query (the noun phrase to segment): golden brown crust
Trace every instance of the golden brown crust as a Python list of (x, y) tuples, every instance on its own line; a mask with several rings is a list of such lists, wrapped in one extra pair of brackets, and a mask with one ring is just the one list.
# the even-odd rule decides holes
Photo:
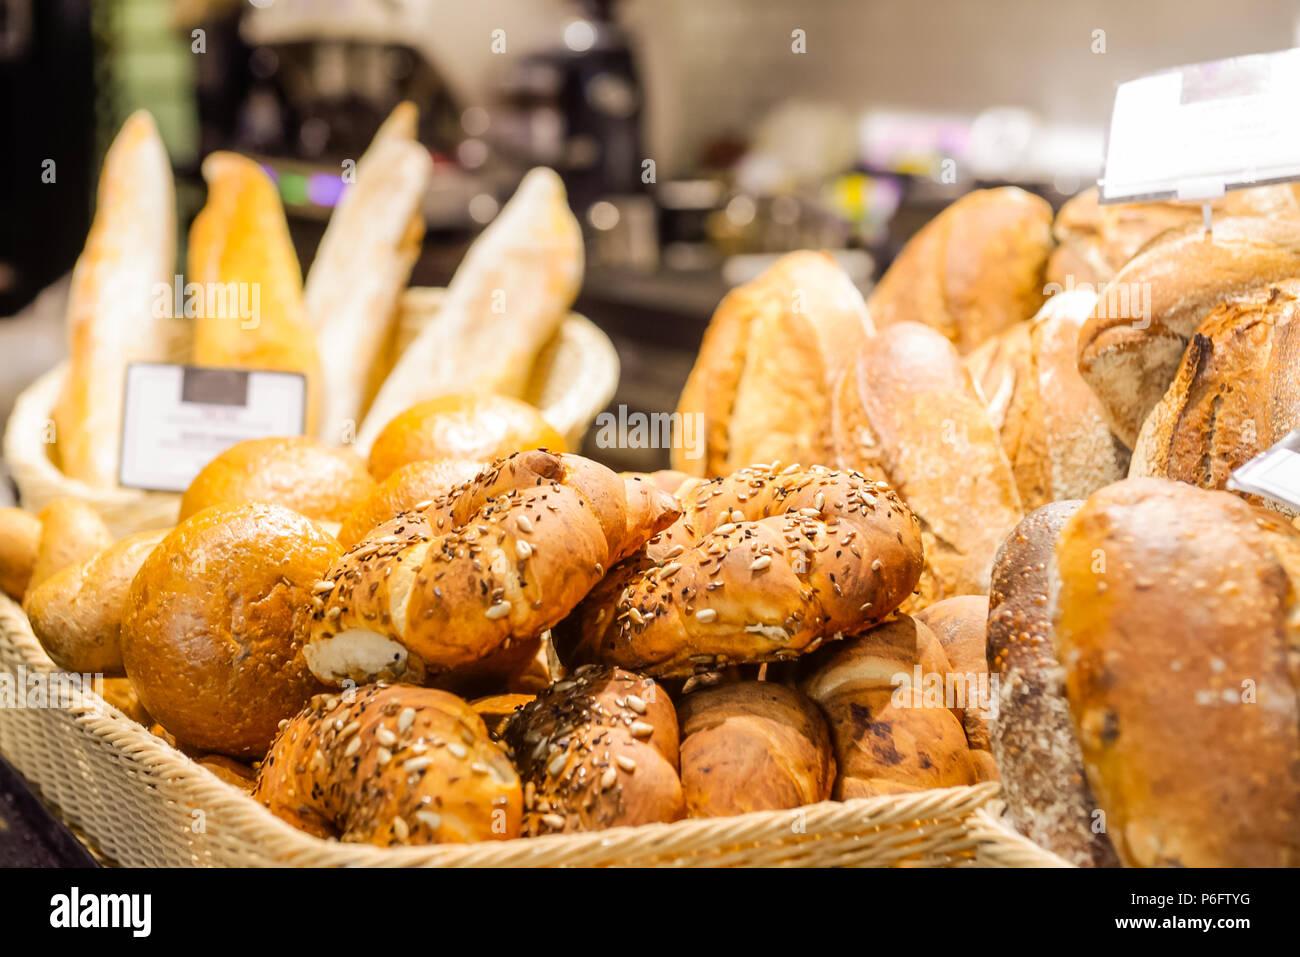
[(986, 593), (992, 557), (1002, 537), (1021, 517), (1021, 504), (1011, 467), (979, 393), (953, 347), (934, 330), (915, 322), (898, 322), (874, 337), (842, 380), (836, 395), (834, 427), (839, 464), (890, 484), (919, 520), (926, 561), (916, 599), (903, 605), (904, 610), (916, 609), (953, 595)]
[(152, 724), (153, 720), (141, 703), (133, 685), (128, 678), (104, 678), (99, 694), (106, 702), (119, 710), (129, 718), (146, 727)]
[(55, 573), (68, 566), (84, 562), (113, 543), (111, 534), (99, 514), (89, 505), (77, 499), (57, 499), (44, 507), (36, 514), (41, 526), (40, 544), (27, 586), (28, 590), (34, 589)]
[(262, 503), (282, 506), (319, 521), (335, 523), (343, 521), (356, 506), (375, 490), (375, 485), (360, 457), (350, 449), (330, 447), (303, 436), (246, 440), (232, 446), (218, 455), (200, 471), (182, 497), (179, 517), (183, 520), (207, 507), (220, 504)]
[(720, 817), (757, 811), (787, 809), (828, 800), (836, 774), (827, 723), (815, 704), (797, 691), (771, 682), (742, 681), (686, 694), (679, 703), (682, 738), (680, 757), (682, 782), (688, 817)]
[(1300, 276), (1300, 220), (1251, 218), (1217, 220), (1209, 237), (1198, 224), (1160, 238), (1137, 255), (1115, 276), (1079, 335), (1078, 369), (1101, 400), (1113, 430), (1131, 448), (1145, 419), (1172, 382), (1190, 338), (1207, 314), (1227, 300), (1271, 283)]
[(976, 770), (960, 723), (941, 695), (928, 694), (914, 683), (917, 667), (925, 683), (929, 676), (944, 676), (951, 670), (938, 641), (929, 629), (904, 614), (859, 635), (826, 647), (808, 660), (801, 690), (817, 703), (828, 718), (838, 771), (833, 795), (839, 800), (976, 783)]
[(566, 615), (607, 570), (676, 518), (679, 510), (672, 497), (641, 482), (628, 482), (591, 460), (537, 450), (509, 456), (419, 512), (407, 512), (382, 525), (333, 565), (318, 587), (314, 612), (303, 621), (307, 660), (322, 681), (408, 676), (422, 682), (437, 673), (478, 664), (522, 641), (531, 642)]
[(536, 699), (537, 695), (531, 694), (508, 693), (481, 697), (470, 702), (471, 706), (484, 721), (492, 740), (500, 740), (506, 725), (517, 710)]
[(929, 629), (939, 640), (954, 676), (957, 695), (954, 711), (962, 721), (970, 749), (986, 751), (990, 749), (988, 715), (994, 703), (990, 700), (978, 700), (987, 687), (988, 675), (986, 640), (989, 598), (981, 595), (951, 597), (915, 613), (914, 618)]
[(448, 492), (454, 487), (470, 480), (486, 467), (488, 463), (459, 459), (446, 459), (435, 462), (427, 461), (413, 462), (396, 469), (351, 510), (342, 524), (338, 538), (343, 547), (352, 547), (376, 527), (403, 512), (411, 510)]
[(198, 757), (197, 762), (221, 780), (251, 795), (256, 786), (256, 773), (250, 766), (222, 755), (209, 754)]
[(167, 531), (150, 531), (128, 536), (82, 563), (65, 567), (28, 592), (23, 605), (34, 633), (52, 660), (64, 670), (119, 676), (124, 674), (121, 654), (120, 631), (132, 581), (146, 558), (166, 535)]
[(683, 676), (735, 663), (783, 660), (814, 650), (822, 641), (875, 624), (895, 610), (915, 586), (921, 567), (920, 533), (914, 518), (889, 487), (852, 472), (792, 466), (777, 472), (767, 467), (744, 469), (727, 477), (696, 485), (682, 495), (683, 516), (642, 552), (609, 574), (556, 633), (558, 649), (572, 660), (616, 665), (658, 676)]
[(991, 674), (997, 677), (998, 706), (990, 723), (991, 747), (1002, 781), (1008, 814), (1014, 827), (1037, 844), (1080, 866), (1117, 866), (1119, 861), (1102, 827), (1096, 803), (1087, 782), (1064, 688), (1064, 674), (1052, 644), (1050, 600), (1053, 550), (1061, 528), (1080, 507), (1081, 501), (1061, 501), (1044, 506), (1030, 513), (1005, 540), (994, 562), (987, 633), (987, 658)]
[(671, 700), (653, 680), (621, 670), (586, 666), (560, 682), (515, 713), (503, 734), (525, 783), (523, 832), (528, 835), (595, 830), (609, 827), (678, 820), (686, 813), (678, 770), (678, 724)]
[(171, 531), (147, 558), (132, 583), (121, 630), (122, 661), (147, 710), (179, 739), (198, 748), (240, 758), (260, 756), (266, 749), (281, 720), (294, 714), (320, 686), (305, 667), (294, 623), (311, 608), (313, 586), (342, 551), (335, 540), (321, 533), (309, 519), (278, 505), (218, 505), (193, 515)]
[(698, 416), (703, 423), (704, 455), (697, 458), (679, 442), (672, 449), (673, 468), (694, 476), (717, 477), (757, 463), (830, 464), (828, 426), (831, 385), (873, 328), (859, 291), (829, 255), (802, 250), (785, 256), (752, 282), (733, 289), (716, 309), (677, 407), (682, 416)]
[(286, 723), (261, 766), (253, 796), (280, 817), (310, 834), (381, 846), (502, 840), (520, 836), (521, 797), (520, 780), (504, 751), (490, 739), (483, 721), (465, 701), (443, 691), (382, 683), (338, 695), (317, 695), (308, 708)]
[(41, 533), (41, 523), (36, 517), (18, 508), (0, 508), (0, 590), (17, 602), (21, 602), (26, 591), (36, 563)]
[(881, 279), (867, 304), (872, 318), (881, 329), (902, 321), (916, 321), (936, 329), (964, 354), (1012, 324), (1030, 318), (1044, 300), (1044, 270), (1053, 245), (1051, 233), (1052, 210), (1045, 200), (1013, 187), (972, 191), (948, 207), (911, 239)]
[(1124, 862), (1132, 866), (1300, 866), (1300, 734), (1297, 578), (1300, 574), (1300, 534), (1281, 518), (1233, 496), (1158, 479), (1132, 479), (1095, 493), (1064, 527), (1054, 553), (1060, 579), (1054, 614), (1054, 647), (1066, 670), (1066, 689), (1089, 782), (1106, 817), (1107, 830)]
[(564, 439), (533, 406), (521, 400), (502, 395), (454, 394), (419, 403), (399, 414), (384, 426), (371, 447), (369, 455), (369, 470), (376, 480), (383, 481), (397, 469), (412, 462), (454, 459), (486, 462), (520, 451), (539, 448), (558, 453), (566, 451)]
[(1281, 439), (1300, 423), (1300, 280), (1266, 286), (1250, 294), (1230, 300), (1207, 314), (1190, 342), (1170, 388), (1145, 421), (1134, 448), (1130, 477), (1165, 477), (1209, 489), (1223, 489), (1233, 471)]

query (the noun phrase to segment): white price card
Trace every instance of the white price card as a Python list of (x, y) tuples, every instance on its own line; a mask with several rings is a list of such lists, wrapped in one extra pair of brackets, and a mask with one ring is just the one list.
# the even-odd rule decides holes
[(1232, 473), (1228, 482), (1229, 489), (1267, 497), (1293, 509), (1300, 510), (1300, 429), (1296, 429), (1266, 451), (1258, 455)]
[(302, 374), (258, 370), (186, 366), (170, 364), (134, 363), (127, 368), (119, 481), (122, 486), (151, 490), (183, 492), (202, 468), (225, 448), (248, 439), (302, 434), (305, 426), (306, 382)]
[(1180, 67), (1117, 85), (1100, 188), (1101, 203), (1155, 199), (1209, 200), (1229, 190), (1300, 178), (1300, 52), (1299, 48)]

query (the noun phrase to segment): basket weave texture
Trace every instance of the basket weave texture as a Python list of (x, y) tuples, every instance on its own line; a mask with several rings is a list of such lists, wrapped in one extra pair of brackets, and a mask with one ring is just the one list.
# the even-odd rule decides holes
[[(1065, 863), (998, 825), (991, 811), (999, 788), (993, 783), (897, 796), (822, 803), (798, 809), (593, 832), (464, 845), (384, 848), (322, 840), (298, 831), (107, 704), (94, 691), (73, 689), (64, 707), (0, 708), (0, 751), (103, 859), (127, 866), (885, 866), (1060, 866)], [(13, 675), (55, 672), (18, 605), (0, 594), (0, 671)]]

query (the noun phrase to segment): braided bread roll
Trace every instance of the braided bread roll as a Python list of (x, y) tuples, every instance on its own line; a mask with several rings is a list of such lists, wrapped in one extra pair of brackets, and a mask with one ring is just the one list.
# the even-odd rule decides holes
[(519, 835), (522, 796), (519, 779), (505, 752), (490, 739), (484, 721), (465, 701), (439, 690), (378, 684), (344, 695), (319, 695), (283, 727), (262, 764), (253, 797), (290, 824), (316, 836), (377, 845), (460, 843), (513, 838)]
[(693, 485), (679, 495), (685, 514), (637, 557), (613, 571), (556, 633), (558, 649), (570, 648), (580, 661), (596, 661), (660, 676), (682, 676), (732, 663), (789, 659), (814, 649), (826, 638), (867, 628), (888, 616), (909, 596), (921, 575), (922, 551), (919, 523), (887, 484), (870, 482), (859, 473), (814, 466), (808, 469), (755, 466), (718, 479)]
[(422, 683), (435, 674), (480, 663), (522, 641), (531, 641), (566, 616), (608, 569), (678, 517), (673, 497), (645, 482), (625, 480), (608, 469), (582, 457), (535, 450), (513, 454), (439, 498), (422, 511), (406, 512), (383, 524), (335, 562), (317, 588), (314, 610), (305, 619), (304, 655), (314, 675), (328, 683), (396, 678)]
[(685, 815), (685, 801), (679, 776), (678, 723), (670, 697), (653, 680), (618, 669), (585, 666), (513, 714), (502, 735), (525, 782), (523, 833), (529, 835), (595, 830), (610, 827), (679, 820)]

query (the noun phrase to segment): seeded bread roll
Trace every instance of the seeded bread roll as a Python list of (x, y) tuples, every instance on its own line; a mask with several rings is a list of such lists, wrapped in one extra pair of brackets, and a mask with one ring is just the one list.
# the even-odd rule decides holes
[[(1189, 344), (1171, 386), (1143, 424), (1135, 445), (1130, 477), (1168, 477), (1207, 489), (1224, 489), (1232, 472), (1300, 426), (1300, 279), (1266, 286), (1219, 306), (1205, 317)], [(1257, 504), (1267, 504), (1294, 516), (1295, 511), (1270, 500), (1257, 499)]]
[(341, 695), (319, 695), (279, 732), (260, 770), (253, 798), (296, 827), (318, 836), (383, 846), (504, 840), (519, 836), (521, 809), (520, 781), (505, 752), (490, 739), (483, 721), (465, 701), (444, 692), (407, 686), (377, 684)]
[(180, 516), (181, 521), (205, 508), (218, 504), (258, 503), (279, 505), (324, 523), (341, 523), (356, 506), (374, 491), (375, 485), (359, 456), (349, 449), (329, 447), (309, 438), (300, 436), (254, 439), (237, 443), (219, 454), (200, 471), (182, 497)]
[(902, 606), (906, 612), (954, 595), (987, 593), (991, 560), (1001, 538), (1021, 518), (1021, 502), (1012, 470), (982, 399), (955, 350), (938, 332), (916, 322), (897, 322), (872, 339), (838, 385), (835, 405), (834, 430), (839, 464), (891, 485), (920, 522), (925, 561), (917, 596)]
[(679, 820), (686, 810), (678, 770), (678, 722), (669, 696), (652, 680), (622, 670), (586, 666), (513, 714), (503, 735), (524, 781), (524, 833), (528, 835), (596, 830), (609, 827)]
[(997, 678), (998, 705), (990, 724), (991, 748), (1000, 776), (1011, 825), (1032, 841), (1078, 866), (1117, 866), (1119, 862), (1086, 779), (1064, 686), (1065, 673), (1053, 647), (1050, 604), (1053, 550), (1062, 527), (1080, 507), (1081, 501), (1061, 501), (1044, 506), (1030, 513), (1005, 540), (994, 562), (987, 633), (987, 657), (990, 673)]
[(302, 623), (306, 658), (313, 672), (325, 682), (403, 678), (421, 683), (440, 673), (477, 665), (523, 641), (531, 642), (565, 616), (610, 568), (675, 519), (680, 511), (671, 496), (640, 482), (627, 481), (589, 459), (537, 450), (510, 456), (420, 511), (407, 512), (382, 525), (334, 564), (315, 588), (314, 609)]
[(682, 781), (688, 817), (721, 817), (757, 811), (786, 809), (828, 800), (836, 774), (827, 723), (815, 704), (797, 691), (771, 682), (745, 681), (699, 690), (682, 697), (679, 707), (682, 735), (680, 756)]
[(799, 463), (805, 466), (830, 464), (828, 424), (831, 385), (873, 329), (860, 293), (840, 267), (826, 254), (803, 251), (784, 256), (755, 280), (732, 290), (720, 303), (709, 324), (696, 361), (678, 402), (678, 414), (699, 417), (704, 438), (703, 456), (677, 442), (672, 450), (672, 468), (700, 478), (723, 476), (756, 463)]
[(458, 459), (445, 459), (438, 461), (424, 461), (412, 462), (397, 469), (375, 487), (372, 492), (354, 506), (342, 524), (338, 537), (341, 544), (349, 548), (356, 544), (376, 527), (401, 513), (415, 509), (422, 504), (427, 504), (473, 478), (487, 467), (487, 463)]
[(684, 676), (736, 663), (786, 660), (814, 650), (824, 640), (873, 625), (893, 612), (915, 587), (921, 566), (920, 531), (912, 515), (890, 488), (853, 472), (791, 466), (778, 472), (766, 467), (745, 469), (725, 478), (700, 483), (681, 494), (682, 517), (638, 555), (610, 573), (556, 633), (557, 648), (566, 660), (616, 665), (658, 676)]
[(41, 523), (36, 517), (18, 508), (0, 508), (0, 589), (13, 600), (21, 602), (36, 564), (41, 534)]
[(1034, 315), (1044, 300), (1044, 270), (1053, 245), (1051, 233), (1052, 210), (1047, 202), (1016, 187), (972, 191), (953, 203), (912, 238), (880, 280), (867, 305), (873, 320), (882, 329), (903, 321), (915, 321), (934, 328), (964, 354), (1007, 327)]
[(1112, 280), (1079, 335), (1078, 369), (1100, 399), (1112, 429), (1131, 448), (1145, 419), (1172, 382), (1191, 337), (1206, 315), (1229, 299), (1282, 280), (1300, 277), (1300, 220), (1251, 218), (1217, 220), (1209, 236), (1198, 224), (1163, 236), (1132, 259)]
[(920, 667), (923, 682), (935, 675), (941, 682), (951, 669), (938, 641), (926, 626), (903, 614), (856, 637), (830, 644), (804, 663), (807, 675), (800, 689), (819, 705), (828, 718), (838, 772), (833, 795), (840, 800), (978, 783), (980, 778), (959, 719), (940, 696), (928, 695), (914, 684), (915, 669)]
[(99, 514), (89, 505), (77, 499), (57, 499), (40, 510), (37, 515), (41, 528), (40, 542), (27, 587), (30, 592), (55, 573), (66, 567), (86, 561), (113, 543), (111, 534)]
[(1130, 479), (1096, 492), (1064, 526), (1054, 552), (1059, 581), (1053, 612), (1054, 645), (1066, 672), (1065, 687), (1086, 773), (1120, 858), (1126, 865), (1195, 867), (1300, 866), (1300, 686), (1295, 623), (1300, 616), (1300, 533), (1282, 518), (1231, 495), (1158, 479)]
[(281, 720), (293, 716), (320, 687), (304, 663), (294, 623), (311, 609), (313, 587), (341, 551), (336, 541), (299, 513), (272, 504), (215, 505), (181, 522), (152, 550), (132, 582), (121, 629), (122, 662), (146, 709), (170, 732), (188, 745), (238, 758), (258, 757), (265, 752)]
[(956, 701), (969, 747), (974, 750), (990, 751), (988, 715), (996, 703), (983, 697), (985, 690), (989, 689), (986, 640), (989, 599), (981, 595), (947, 598), (916, 613), (915, 620), (929, 628), (938, 639), (948, 660), (958, 696)]
[(966, 358), (967, 367), (981, 392), (1014, 474), (1023, 507), (1030, 510), (1053, 500), (1083, 497), (1127, 474), (1129, 451), (1112, 435), (1102, 405), (1076, 368), (1078, 333), (1095, 306), (1097, 295), (1087, 290), (1054, 294), (1031, 322), (1016, 324), (980, 346)]
[(124, 674), (121, 651), (120, 630), (132, 581), (147, 557), (168, 533), (164, 530), (138, 533), (123, 539), (84, 562), (63, 568), (27, 593), (23, 605), (34, 633), (52, 660), (63, 670), (119, 676)]

